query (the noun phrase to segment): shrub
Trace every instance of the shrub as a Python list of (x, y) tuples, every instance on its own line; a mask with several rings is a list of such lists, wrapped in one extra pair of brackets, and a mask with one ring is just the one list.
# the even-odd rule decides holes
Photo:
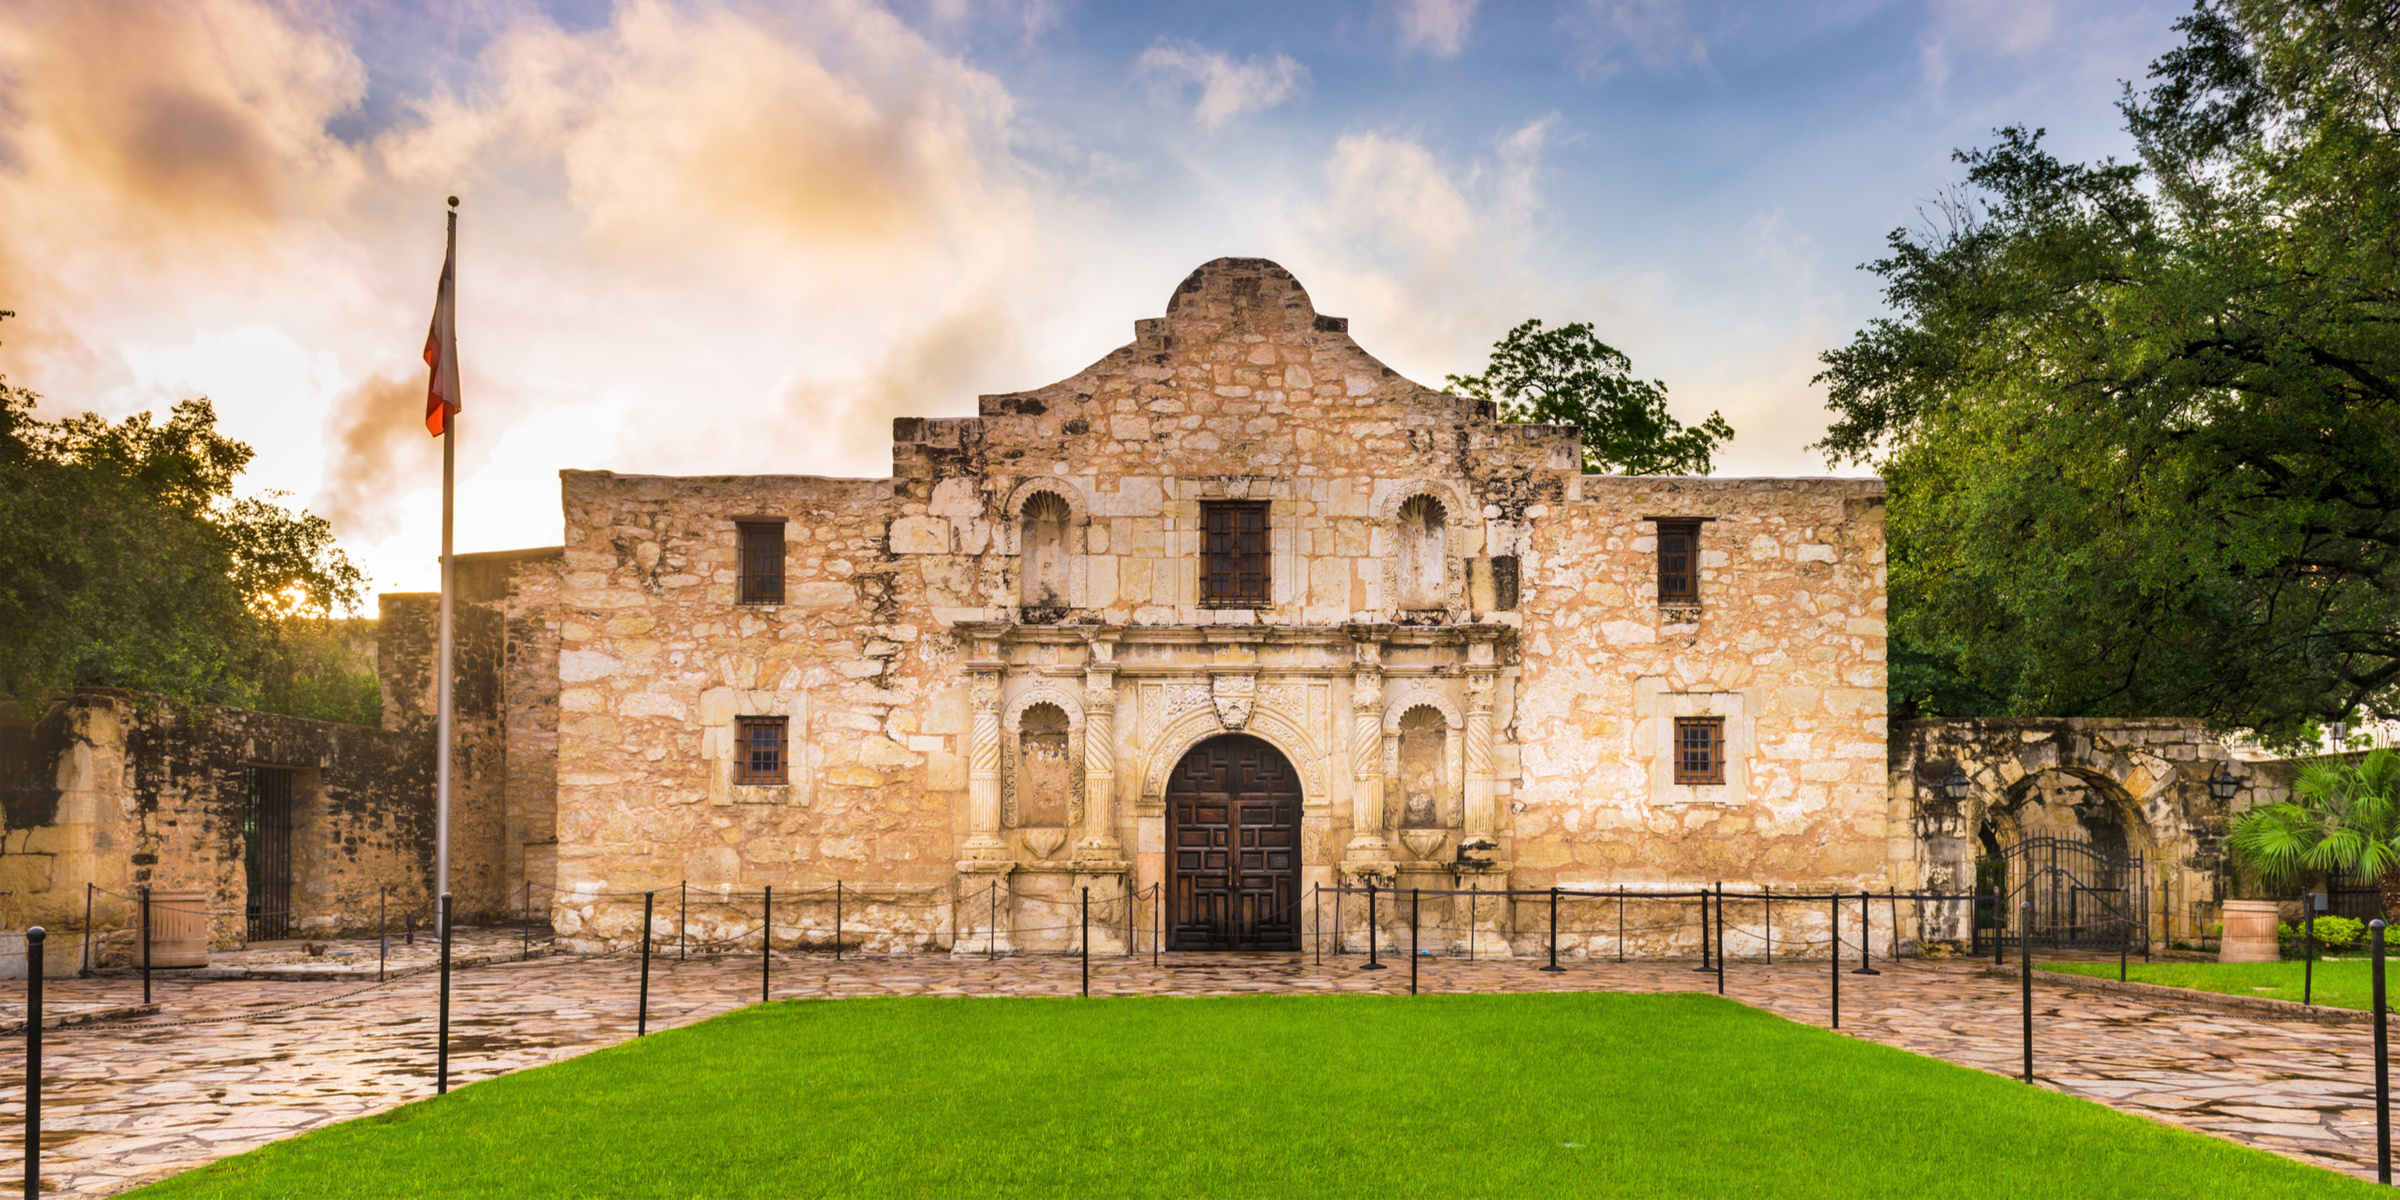
[[(2314, 923), (2315, 936), (2320, 947), (2329, 950), (2347, 949), (2358, 944), (2365, 935), (2366, 925), (2359, 920), (2329, 915), (2317, 917)], [(2306, 923), (2298, 925), (2283, 922), (2279, 927), (2279, 941), (2285, 946), (2297, 951), (2307, 930)]]

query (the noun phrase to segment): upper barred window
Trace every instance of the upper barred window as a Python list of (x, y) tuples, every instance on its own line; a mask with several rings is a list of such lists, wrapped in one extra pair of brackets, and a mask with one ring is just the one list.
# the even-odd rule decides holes
[(1657, 523), (1658, 602), (1663, 605), (1690, 605), (1699, 603), (1700, 532), (1702, 522), (1697, 519), (1659, 519)]
[(739, 552), (739, 601), (745, 604), (779, 604), (783, 602), (785, 590), (785, 525), (779, 521), (737, 521), (737, 537)]
[(1208, 502), (1203, 505), (1203, 565), (1201, 602), (1205, 605), (1236, 607), (1263, 607), (1269, 603), (1268, 505), (1264, 502), (1227, 502)]

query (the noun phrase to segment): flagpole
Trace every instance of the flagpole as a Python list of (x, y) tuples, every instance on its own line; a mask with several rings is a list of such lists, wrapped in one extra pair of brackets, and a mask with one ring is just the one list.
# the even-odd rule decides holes
[[(453, 494), (457, 411), (453, 408), (444, 413), (442, 448), (441, 584), (437, 657), (437, 734), (438, 738), (435, 859), (435, 896), (449, 895), (449, 843), (451, 780), (453, 749), (452, 693), (453, 689)], [(454, 263), (457, 214), (455, 196), (449, 200), (445, 265)], [(442, 399), (455, 403), (455, 394)]]

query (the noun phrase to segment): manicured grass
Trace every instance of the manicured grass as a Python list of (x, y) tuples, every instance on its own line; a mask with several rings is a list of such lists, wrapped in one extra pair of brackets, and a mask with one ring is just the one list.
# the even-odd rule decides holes
[(1211, 1196), (2311, 1197), (2382, 1194), (2363, 1182), (2000, 1078), (1840, 1036), (1705, 995), (1551, 995), (797, 1001), (762, 1006), (289, 1140), (182, 1175), (139, 1193), (147, 1197)]
[[(2130, 981), (2235, 995), (2263, 997), (2297, 1002), (2302, 1000), (2304, 963), (2297, 961), (2263, 963), (2159, 962), (2129, 965), (2126, 977)], [(2371, 1005), (2370, 963), (2360, 956), (2346, 956), (2316, 961), (2310, 1001), (2319, 1005), (2368, 1011)], [(2041, 970), (2115, 979), (2119, 970), (2116, 962), (2037, 962)], [(2387, 1005), (2400, 998), (2400, 963), (2387, 966)]]

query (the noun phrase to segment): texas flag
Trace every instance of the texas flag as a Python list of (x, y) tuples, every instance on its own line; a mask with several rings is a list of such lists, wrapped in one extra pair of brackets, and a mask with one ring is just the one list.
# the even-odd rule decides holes
[(425, 420), (430, 434), (440, 437), (447, 431), (450, 415), (460, 411), (458, 358), (454, 324), (454, 271), (456, 215), (454, 210), (449, 216), (449, 232), (444, 264), (440, 278), (436, 305), (423, 355), (430, 371)]

